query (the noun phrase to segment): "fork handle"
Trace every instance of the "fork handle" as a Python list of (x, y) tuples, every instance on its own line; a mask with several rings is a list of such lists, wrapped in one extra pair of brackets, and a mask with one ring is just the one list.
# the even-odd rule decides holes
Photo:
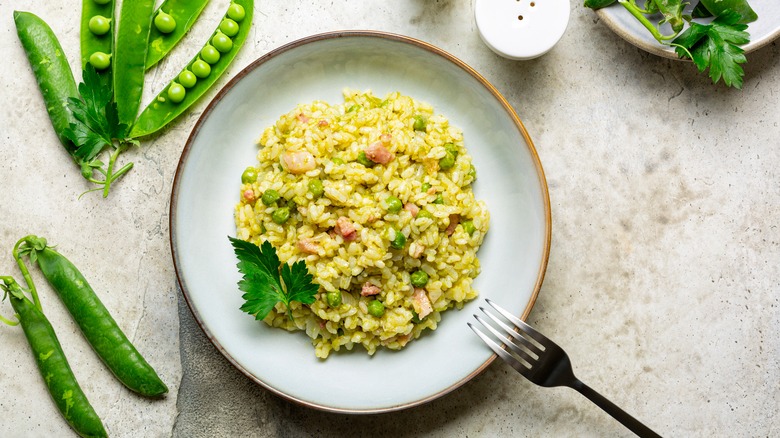
[(642, 423), (600, 394), (576, 378), (571, 387), (579, 392), (629, 429), (638, 436), (644, 438), (660, 438), (661, 436)]

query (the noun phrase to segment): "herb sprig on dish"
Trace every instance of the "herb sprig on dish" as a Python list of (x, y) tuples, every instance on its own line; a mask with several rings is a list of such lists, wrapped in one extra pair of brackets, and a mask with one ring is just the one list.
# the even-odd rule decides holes
[[(758, 17), (746, 0), (700, 0), (690, 15), (684, 14), (684, 8), (689, 3), (682, 0), (645, 0), (642, 8), (637, 4), (637, 0), (584, 0), (584, 6), (597, 9), (617, 3), (621, 5), (648, 30), (659, 43), (674, 48), (678, 56), (692, 60), (700, 72), (707, 70), (714, 84), (722, 79), (725, 85), (742, 88), (744, 72), (740, 64), (746, 63), (744, 51), (740, 46), (748, 43), (750, 39), (746, 24), (755, 21)], [(660, 26), (667, 23), (671, 25), (672, 34), (664, 34)], [(656, 25), (647, 16), (658, 14), (662, 17)], [(695, 19), (715, 17), (710, 23), (693, 21)]]
[(274, 247), (266, 241), (259, 247), (253, 243), (229, 237), (236, 256), (239, 261), (237, 266), (243, 277), (238, 283), (239, 289), (244, 292), (243, 296), (245, 303), (241, 306), (241, 310), (254, 316), (256, 320), (263, 320), (279, 302), (283, 303), (291, 320), (293, 318), (290, 303), (296, 301), (305, 304), (313, 304), (319, 286), (313, 282), (313, 277), (308, 271), (305, 261), (299, 260), (291, 265), (287, 263), (281, 263)]

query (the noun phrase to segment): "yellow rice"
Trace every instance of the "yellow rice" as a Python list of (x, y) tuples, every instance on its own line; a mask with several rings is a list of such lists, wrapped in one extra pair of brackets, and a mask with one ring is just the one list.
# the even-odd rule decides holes
[[(317, 358), (326, 358), (331, 351), (350, 350), (358, 343), (373, 355), (379, 346), (399, 350), (427, 329), (435, 330), (443, 312), (477, 297), (471, 283), (481, 270), (476, 254), (488, 229), (489, 214), (483, 202), (475, 200), (471, 187), (475, 177), (461, 131), (426, 104), (395, 92), (382, 99), (372, 94), (346, 89), (343, 104), (333, 105), (320, 101), (299, 105), (263, 131), (258, 141), (257, 181), (241, 185), (241, 201), (234, 207), (238, 238), (260, 245), (265, 240), (273, 244), (281, 261), (291, 263), (303, 258), (320, 289), (316, 301), (310, 306), (292, 303), (292, 321), (280, 303), (263, 322), (292, 331), (303, 330), (312, 340)], [(414, 311), (410, 274), (422, 269), (430, 277), (425, 289), (434, 311), (420, 322)], [(385, 165), (365, 166), (356, 161), (360, 151), (383, 138), (396, 157)], [(284, 200), (292, 200), (296, 206), (287, 222), (280, 225), (271, 220), (276, 204), (267, 206), (260, 202), (261, 194), (270, 189), (278, 190)], [(306, 150), (315, 157), (317, 167), (302, 174), (289, 173), (280, 165), (282, 154)], [(406, 209), (389, 214), (385, 200), (391, 195), (430, 213), (433, 217), (415, 217)], [(337, 218), (347, 217), (354, 223), (358, 238), (350, 243), (333, 231)], [(446, 171), (439, 168), (439, 160), (446, 155), (444, 144), (453, 143), (458, 149), (455, 165)], [(407, 237), (404, 249), (392, 249), (389, 243), (393, 233), (387, 230), (392, 226)], [(385, 306), (385, 313), (379, 318), (368, 313), (368, 302), (379, 299)], [(308, 189), (311, 179), (322, 180), (325, 193), (317, 199)], [(342, 291), (342, 304), (330, 307), (325, 298), (326, 291)], [(367, 281), (380, 287), (381, 294), (361, 297), (361, 288)], [(316, 244), (316, 255), (298, 250), (297, 244), (303, 238)], [(461, 222), (450, 236), (446, 232), (452, 215), (459, 215)], [(424, 131), (414, 131), (415, 115), (428, 121)], [(462, 223), (471, 220), (475, 229), (469, 234)], [(431, 190), (421, 191), (424, 183), (430, 184)], [(433, 203), (439, 194), (444, 203)]]

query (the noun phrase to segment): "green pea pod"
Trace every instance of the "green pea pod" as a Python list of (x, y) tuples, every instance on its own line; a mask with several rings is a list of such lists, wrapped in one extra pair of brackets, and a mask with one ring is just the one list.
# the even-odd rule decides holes
[(594, 9), (598, 9), (609, 6), (617, 2), (617, 0), (585, 0), (584, 2), (584, 6), (590, 8)]
[(120, 122), (131, 126), (138, 113), (143, 90), (146, 56), (155, 0), (133, 0), (121, 2), (118, 27), (116, 33), (115, 48), (113, 58), (114, 84), (114, 93)]
[(11, 279), (5, 281), (5, 288), (9, 293), (9, 300), (18, 317), (21, 326), (30, 346), (40, 373), (43, 378), (56, 405), (65, 419), (78, 434), (83, 437), (104, 437), (108, 436), (100, 419), (80, 387), (72, 371), (52, 326), (43, 313), (37, 308), (33, 302), (23, 295), (20, 287)]
[(187, 33), (207, 4), (210, 0), (165, 0), (155, 13), (155, 18), (161, 11), (170, 15), (175, 21), (175, 27), (173, 31), (168, 33), (163, 33), (157, 26), (152, 26), (149, 39), (149, 48), (146, 57), (146, 69), (149, 69), (167, 55), (170, 51), (184, 36)]
[(65, 132), (76, 120), (67, 103), (70, 98), (80, 98), (75, 80), (64, 52), (57, 38), (49, 26), (37, 16), (28, 12), (14, 11), (14, 19), (18, 35), (31, 66), (44, 100), (48, 113), (56, 134), (62, 143), (70, 152), (75, 147), (70, 140), (65, 136)]
[(716, 17), (721, 15), (725, 12), (729, 10), (740, 15), (740, 19), (739, 23), (744, 24), (755, 21), (758, 17), (755, 11), (751, 7), (746, 0), (700, 0), (700, 4)]
[[(236, 6), (241, 7), (244, 14), (240, 20), (236, 19), (239, 26), (238, 32), (232, 39), (232, 47), (220, 55), (218, 60), (210, 65), (210, 73), (197, 80), (192, 87), (185, 90), (175, 81), (164, 88), (141, 113), (129, 134), (129, 138), (136, 138), (148, 135), (158, 131), (172, 121), (198, 100), (216, 81), (227, 68), (235, 57), (248, 35), (252, 22), (254, 0), (234, 0), (229, 8), (225, 18), (237, 18), (230, 10)], [(176, 101), (170, 98), (169, 91), (172, 85), (180, 91), (185, 91), (183, 98)], [(189, 71), (196, 62), (203, 62), (198, 54), (187, 65), (183, 70)], [(210, 37), (206, 45), (209, 46), (215, 36), (222, 35), (218, 27)]]
[(29, 235), (26, 240), (30, 249), (30, 259), (37, 263), (44, 276), (56, 292), (80, 328), (85, 337), (97, 354), (120, 381), (130, 389), (142, 395), (153, 397), (165, 394), (169, 390), (153, 369), (127, 338), (78, 269), (63, 256), (50, 247), (32, 244), (43, 240)]
[[(90, 60), (90, 56), (97, 52), (101, 52), (111, 56), (113, 46), (113, 32), (112, 32), (114, 13), (114, 0), (109, 0), (106, 4), (101, 4), (93, 0), (82, 0), (82, 9), (80, 35), (81, 51), (81, 64), (83, 69)], [(107, 31), (103, 33), (100, 25), (90, 27), (90, 21), (94, 19), (100, 19), (102, 18), (109, 21), (109, 26)], [(103, 74), (110, 73), (110, 67), (102, 71)]]

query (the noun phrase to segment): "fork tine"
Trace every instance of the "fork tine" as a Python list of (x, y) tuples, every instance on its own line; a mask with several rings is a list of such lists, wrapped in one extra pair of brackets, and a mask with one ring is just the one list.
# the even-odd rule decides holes
[(506, 310), (496, 304), (486, 297), (485, 301), (492, 307), (502, 315), (542, 345), (546, 343), (553, 344), (550, 340), (532, 327)]
[(528, 367), (506, 351), (498, 344), (469, 322), (467, 324), (492, 350), (508, 364), (514, 368), (515, 370), (524, 375), (529, 371)]
[(508, 333), (501, 333), (484, 320), (477, 315), (473, 315), (477, 320), (503, 343), (507, 347), (515, 353), (527, 363), (526, 368), (530, 368), (532, 364), (538, 361), (538, 357), (534, 358), (519, 346), (513, 343), (507, 336)]
[(482, 312), (490, 318), (495, 324), (499, 326), (510, 336), (521, 344), (538, 358), (543, 354), (543, 349), (539, 348), (536, 344), (515, 331), (515, 329), (511, 328), (497, 317), (482, 307), (479, 307)]

